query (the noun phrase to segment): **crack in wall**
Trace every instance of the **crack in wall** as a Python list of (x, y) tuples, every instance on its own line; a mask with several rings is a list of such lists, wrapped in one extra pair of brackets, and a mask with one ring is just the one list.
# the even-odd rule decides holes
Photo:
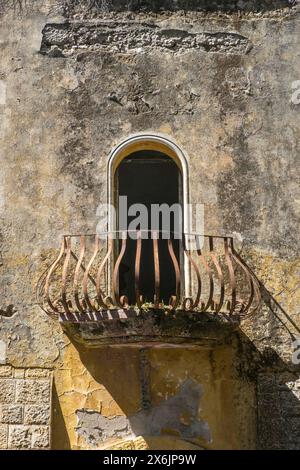
[(246, 54), (251, 48), (251, 42), (245, 37), (239, 34), (231, 32), (206, 32), (194, 33), (180, 29), (164, 29), (155, 25), (131, 23), (103, 23), (98, 24), (70, 23), (58, 23), (46, 24), (42, 32), (42, 41), (40, 50), (41, 54), (56, 56), (70, 55), (78, 49), (106, 50), (113, 53), (120, 52), (138, 51), (144, 48), (166, 50), (173, 52), (183, 52), (191, 50), (237, 54)]

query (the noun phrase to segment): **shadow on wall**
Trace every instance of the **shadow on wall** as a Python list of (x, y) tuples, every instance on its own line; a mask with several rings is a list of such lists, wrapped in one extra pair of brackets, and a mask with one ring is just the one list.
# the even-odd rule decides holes
[[(257, 392), (258, 440), (257, 445), (258, 449), (267, 450), (300, 450), (300, 388), (299, 371), (297, 374), (288, 371), (276, 370), (281, 365), (273, 358), (274, 362), (277, 362), (276, 368), (274, 363), (273, 367), (267, 367), (258, 374), (257, 381)], [(270, 356), (275, 356), (273, 350), (269, 350)]]
[(59, 400), (55, 386), (54, 386), (52, 390), (52, 418), (51, 427), (54, 432), (52, 432), (51, 447), (52, 449), (69, 450), (71, 449), (70, 441), (66, 427), (64, 416), (63, 416)]
[[(77, 418), (76, 433), (83, 448), (109, 447), (111, 442), (126, 441), (142, 435), (150, 449), (203, 448), (215, 449), (222, 448), (300, 449), (300, 385), (299, 374), (288, 370), (287, 365), (270, 349), (266, 349), (262, 355), (242, 332), (233, 333), (231, 344), (217, 346), (213, 349), (158, 348), (151, 349), (126, 347), (99, 349), (88, 349), (78, 344), (74, 345), (86, 370), (111, 398), (107, 402), (106, 408), (80, 407), (77, 398), (74, 402), (74, 412)], [(65, 421), (57, 395), (54, 396), (53, 448), (60, 449), (71, 448)]]

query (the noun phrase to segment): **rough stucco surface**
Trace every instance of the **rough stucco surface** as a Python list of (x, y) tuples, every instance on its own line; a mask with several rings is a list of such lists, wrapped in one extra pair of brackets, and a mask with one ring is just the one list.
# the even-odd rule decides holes
[[(298, 392), (299, 368), (291, 364), (292, 340), (299, 335), (299, 215), (300, 211), (299, 124), (299, 104), (292, 100), (294, 81), (300, 80), (299, 6), (284, 1), (220, 2), (185, 2), (186, 12), (180, 11), (181, 2), (131, 2), (128, 8), (123, 1), (102, 2), (98, 9), (87, 9), (89, 2), (47, 1), (1, 2), (0, 55), (0, 189), (1, 247), (0, 364), (17, 368), (54, 368), (55, 384), (53, 431), (53, 445), (57, 447), (89, 448), (84, 431), (89, 413), (98, 413), (97, 420), (116, 419), (122, 421), (141, 412), (139, 366), (139, 352), (114, 353), (110, 350), (90, 354), (91, 359), (86, 366), (58, 324), (41, 313), (34, 296), (35, 283), (55, 255), (61, 234), (95, 231), (97, 205), (106, 200), (108, 155), (112, 148), (131, 134), (148, 131), (169, 135), (185, 152), (189, 161), (191, 201), (205, 204), (205, 233), (236, 234), (243, 240), (242, 254), (284, 310), (267, 301), (256, 317), (246, 320), (228, 347), (234, 358), (227, 376), (215, 371), (216, 360), (204, 350), (190, 357), (188, 350), (180, 355), (182, 371), (177, 370), (179, 353), (160, 350), (150, 352), (148, 395), (154, 412), (166, 399), (176, 398), (186, 370), (204, 392), (199, 402), (203, 415), (193, 417), (209, 424), (213, 448), (300, 448)], [(221, 402), (217, 391), (212, 402), (205, 402), (210, 386), (201, 374), (190, 372), (202, 361), (218, 387), (241, 396), (245, 420), (236, 418), (229, 396)], [(122, 385), (127, 388), (128, 376), (133, 373), (133, 391), (124, 398), (112, 383), (111, 373), (100, 360), (102, 354), (105, 365), (121, 367)], [(232, 441), (220, 435), (218, 424), (214, 422), (214, 402), (227, 410), (232, 431)], [(26, 427), (21, 433), (25, 448), (32, 437)], [(154, 431), (146, 440), (150, 447), (158, 446)], [(184, 433), (179, 433), (172, 445), (183, 446)], [(7, 423), (0, 424), (0, 436), (7, 438)], [(257, 424), (254, 392), (257, 382)], [(236, 360), (242, 350), (245, 360)], [(5, 378), (7, 387), (15, 385)], [(201, 440), (195, 445), (209, 445)]]

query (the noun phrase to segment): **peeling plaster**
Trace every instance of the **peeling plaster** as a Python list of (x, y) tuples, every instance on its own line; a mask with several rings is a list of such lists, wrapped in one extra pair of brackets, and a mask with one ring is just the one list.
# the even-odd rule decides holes
[(202, 389), (201, 385), (191, 379), (187, 379), (181, 384), (177, 393), (147, 410), (142, 410), (135, 414), (129, 417), (122, 416), (106, 417), (97, 412), (85, 409), (80, 409), (76, 411), (78, 419), (78, 424), (76, 430), (79, 435), (83, 436), (90, 445), (96, 446), (102, 443), (107, 439), (112, 438), (131, 438), (141, 436), (159, 436), (169, 434), (171, 430), (178, 434), (181, 438), (188, 439), (195, 439), (199, 438), (204, 439), (207, 443), (211, 443), (212, 439), (208, 423), (198, 418), (199, 405), (202, 394)]
[(197, 50), (209, 52), (219, 52), (237, 54), (246, 54), (251, 48), (251, 43), (247, 38), (237, 33), (224, 31), (216, 32), (204, 32), (196, 33), (181, 29), (163, 29), (156, 25), (132, 23), (102, 23), (94, 25), (83, 23), (65, 23), (57, 24), (51, 23), (44, 26), (41, 48), (42, 54), (48, 54), (53, 57), (62, 57), (63, 55), (58, 48), (67, 53), (72, 53), (77, 49), (90, 47), (98, 49), (104, 49), (114, 53), (117, 52), (126, 52), (131, 50), (140, 51), (144, 48), (148, 48), (166, 50), (173, 52), (182, 52), (190, 50)]

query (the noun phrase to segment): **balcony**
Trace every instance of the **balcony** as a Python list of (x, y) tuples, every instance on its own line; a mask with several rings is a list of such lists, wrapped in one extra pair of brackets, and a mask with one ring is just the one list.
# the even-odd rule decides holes
[(164, 232), (116, 232), (99, 235), (63, 235), (60, 251), (56, 259), (40, 279), (37, 286), (37, 300), (42, 309), (53, 318), (61, 322), (64, 328), (79, 341), (91, 346), (104, 344), (153, 342), (180, 343), (204, 341), (204, 337), (217, 341), (224, 332), (237, 326), (244, 317), (254, 315), (261, 305), (260, 283), (235, 249), (233, 238), (190, 234), (186, 234), (179, 240), (172, 234), (166, 238)]

